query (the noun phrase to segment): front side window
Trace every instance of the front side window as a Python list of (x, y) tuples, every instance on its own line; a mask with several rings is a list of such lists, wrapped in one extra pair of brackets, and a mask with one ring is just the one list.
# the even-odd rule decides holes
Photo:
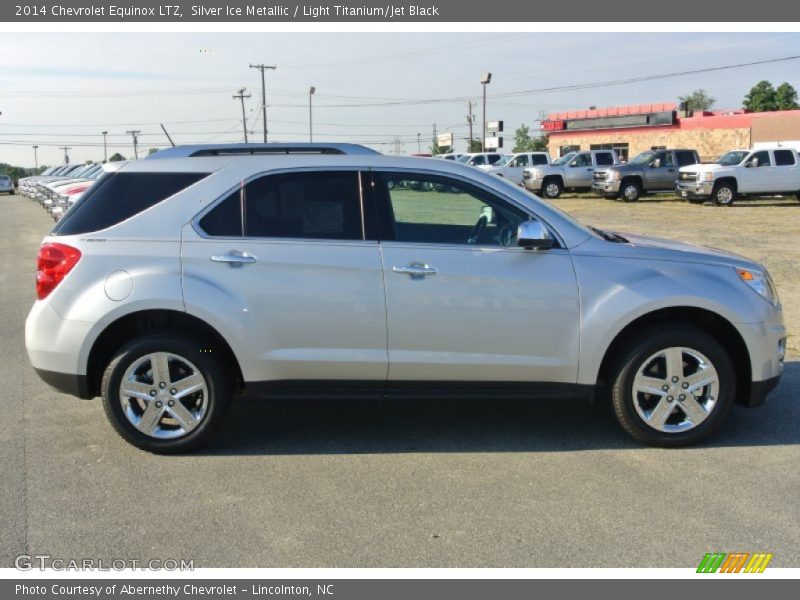
[(511, 161), (510, 166), (513, 167), (525, 167), (529, 165), (528, 155), (519, 155)]
[(265, 176), (252, 181), (226, 198), (200, 220), (199, 225), (208, 234), (213, 236), (238, 237), (296, 238), (358, 240), (363, 238), (359, 178), (357, 172), (302, 172)]
[(391, 233), (396, 241), (402, 242), (464, 245), (515, 246), (517, 229), (520, 223), (531, 218), (523, 211), (485, 191), (460, 181), (433, 175), (394, 173), (381, 174), (382, 184), (377, 184), (378, 194), (382, 191), (387, 201), (390, 214), (386, 220), (393, 229)]
[(471, 165), (475, 166), (482, 165), (486, 164), (486, 157), (483, 155), (476, 155), (478, 156), (474, 156), (470, 162)]
[(774, 153), (776, 166), (793, 166), (795, 163), (794, 153), (790, 150), (776, 150)]
[(760, 151), (753, 154), (749, 159), (748, 164), (752, 167), (766, 167), (771, 166), (771, 161), (770, 157), (769, 152), (765, 151)]
[(579, 167), (588, 167), (592, 166), (592, 160), (590, 154), (579, 154), (571, 164), (570, 162), (570, 166)]

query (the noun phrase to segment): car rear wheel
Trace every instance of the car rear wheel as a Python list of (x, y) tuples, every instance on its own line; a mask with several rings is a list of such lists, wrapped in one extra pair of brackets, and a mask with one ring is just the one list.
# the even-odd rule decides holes
[(620, 197), (626, 202), (635, 202), (639, 200), (642, 190), (641, 184), (634, 180), (627, 180), (622, 183), (620, 190)]
[(150, 452), (167, 454), (184, 452), (197, 448), (208, 441), (222, 421), (230, 401), (230, 382), (211, 353), (201, 351), (201, 345), (178, 335), (148, 335), (133, 340), (119, 350), (107, 367), (103, 376), (101, 388), (105, 412), (116, 431), (131, 444)]
[(554, 199), (559, 197), (563, 191), (563, 186), (561, 182), (558, 178), (548, 178), (550, 179), (545, 179), (542, 185), (542, 192), (545, 198)]
[(611, 371), (611, 400), (617, 420), (627, 433), (640, 442), (659, 447), (675, 447), (693, 444), (712, 434), (721, 424), (733, 405), (736, 381), (733, 363), (724, 348), (713, 338), (701, 330), (687, 326), (671, 326), (666, 329), (662, 326), (644, 329), (626, 345)]
[(712, 198), (715, 205), (720, 206), (732, 206), (736, 198), (736, 190), (731, 184), (725, 183), (715, 184), (712, 194)]

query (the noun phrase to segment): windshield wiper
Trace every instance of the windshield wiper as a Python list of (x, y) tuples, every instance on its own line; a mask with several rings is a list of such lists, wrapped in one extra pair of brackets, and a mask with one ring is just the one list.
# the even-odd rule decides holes
[(590, 227), (590, 229), (599, 235), (604, 239), (611, 242), (616, 243), (628, 243), (627, 239), (617, 234), (604, 231), (604, 230), (594, 227)]

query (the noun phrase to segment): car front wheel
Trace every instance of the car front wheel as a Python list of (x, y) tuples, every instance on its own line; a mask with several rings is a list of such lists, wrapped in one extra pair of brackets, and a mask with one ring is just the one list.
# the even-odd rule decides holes
[(632, 437), (646, 444), (663, 447), (686, 446), (697, 442), (712, 434), (721, 424), (734, 403), (736, 379), (733, 364), (725, 349), (713, 338), (701, 330), (687, 326), (673, 326), (666, 329), (662, 326), (645, 329), (629, 342), (613, 366), (611, 374), (611, 400), (617, 420)]
[(712, 198), (715, 205), (720, 206), (732, 206), (736, 198), (736, 192), (734, 188), (731, 184), (724, 183), (722, 184), (716, 184), (712, 193)]
[(121, 348), (108, 365), (103, 376), (101, 388), (105, 412), (116, 431), (130, 443), (147, 451), (164, 454), (185, 452), (196, 448), (207, 442), (223, 420), (230, 398), (230, 382), (211, 353), (203, 352), (202, 345), (178, 335), (147, 335), (136, 339)]
[(559, 179), (555, 178), (551, 178), (544, 180), (542, 185), (542, 189), (543, 195), (547, 198), (551, 199), (555, 199), (559, 197), (563, 191), (563, 187)]
[(626, 202), (635, 202), (639, 200), (642, 192), (642, 187), (637, 181), (633, 180), (624, 181), (622, 185), (620, 194), (622, 199)]

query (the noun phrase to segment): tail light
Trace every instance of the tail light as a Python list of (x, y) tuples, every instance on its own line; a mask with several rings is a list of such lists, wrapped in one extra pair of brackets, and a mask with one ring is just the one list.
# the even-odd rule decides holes
[(45, 243), (40, 246), (37, 258), (36, 289), (38, 299), (43, 299), (49, 295), (72, 269), (81, 257), (81, 252), (77, 249), (60, 243)]

